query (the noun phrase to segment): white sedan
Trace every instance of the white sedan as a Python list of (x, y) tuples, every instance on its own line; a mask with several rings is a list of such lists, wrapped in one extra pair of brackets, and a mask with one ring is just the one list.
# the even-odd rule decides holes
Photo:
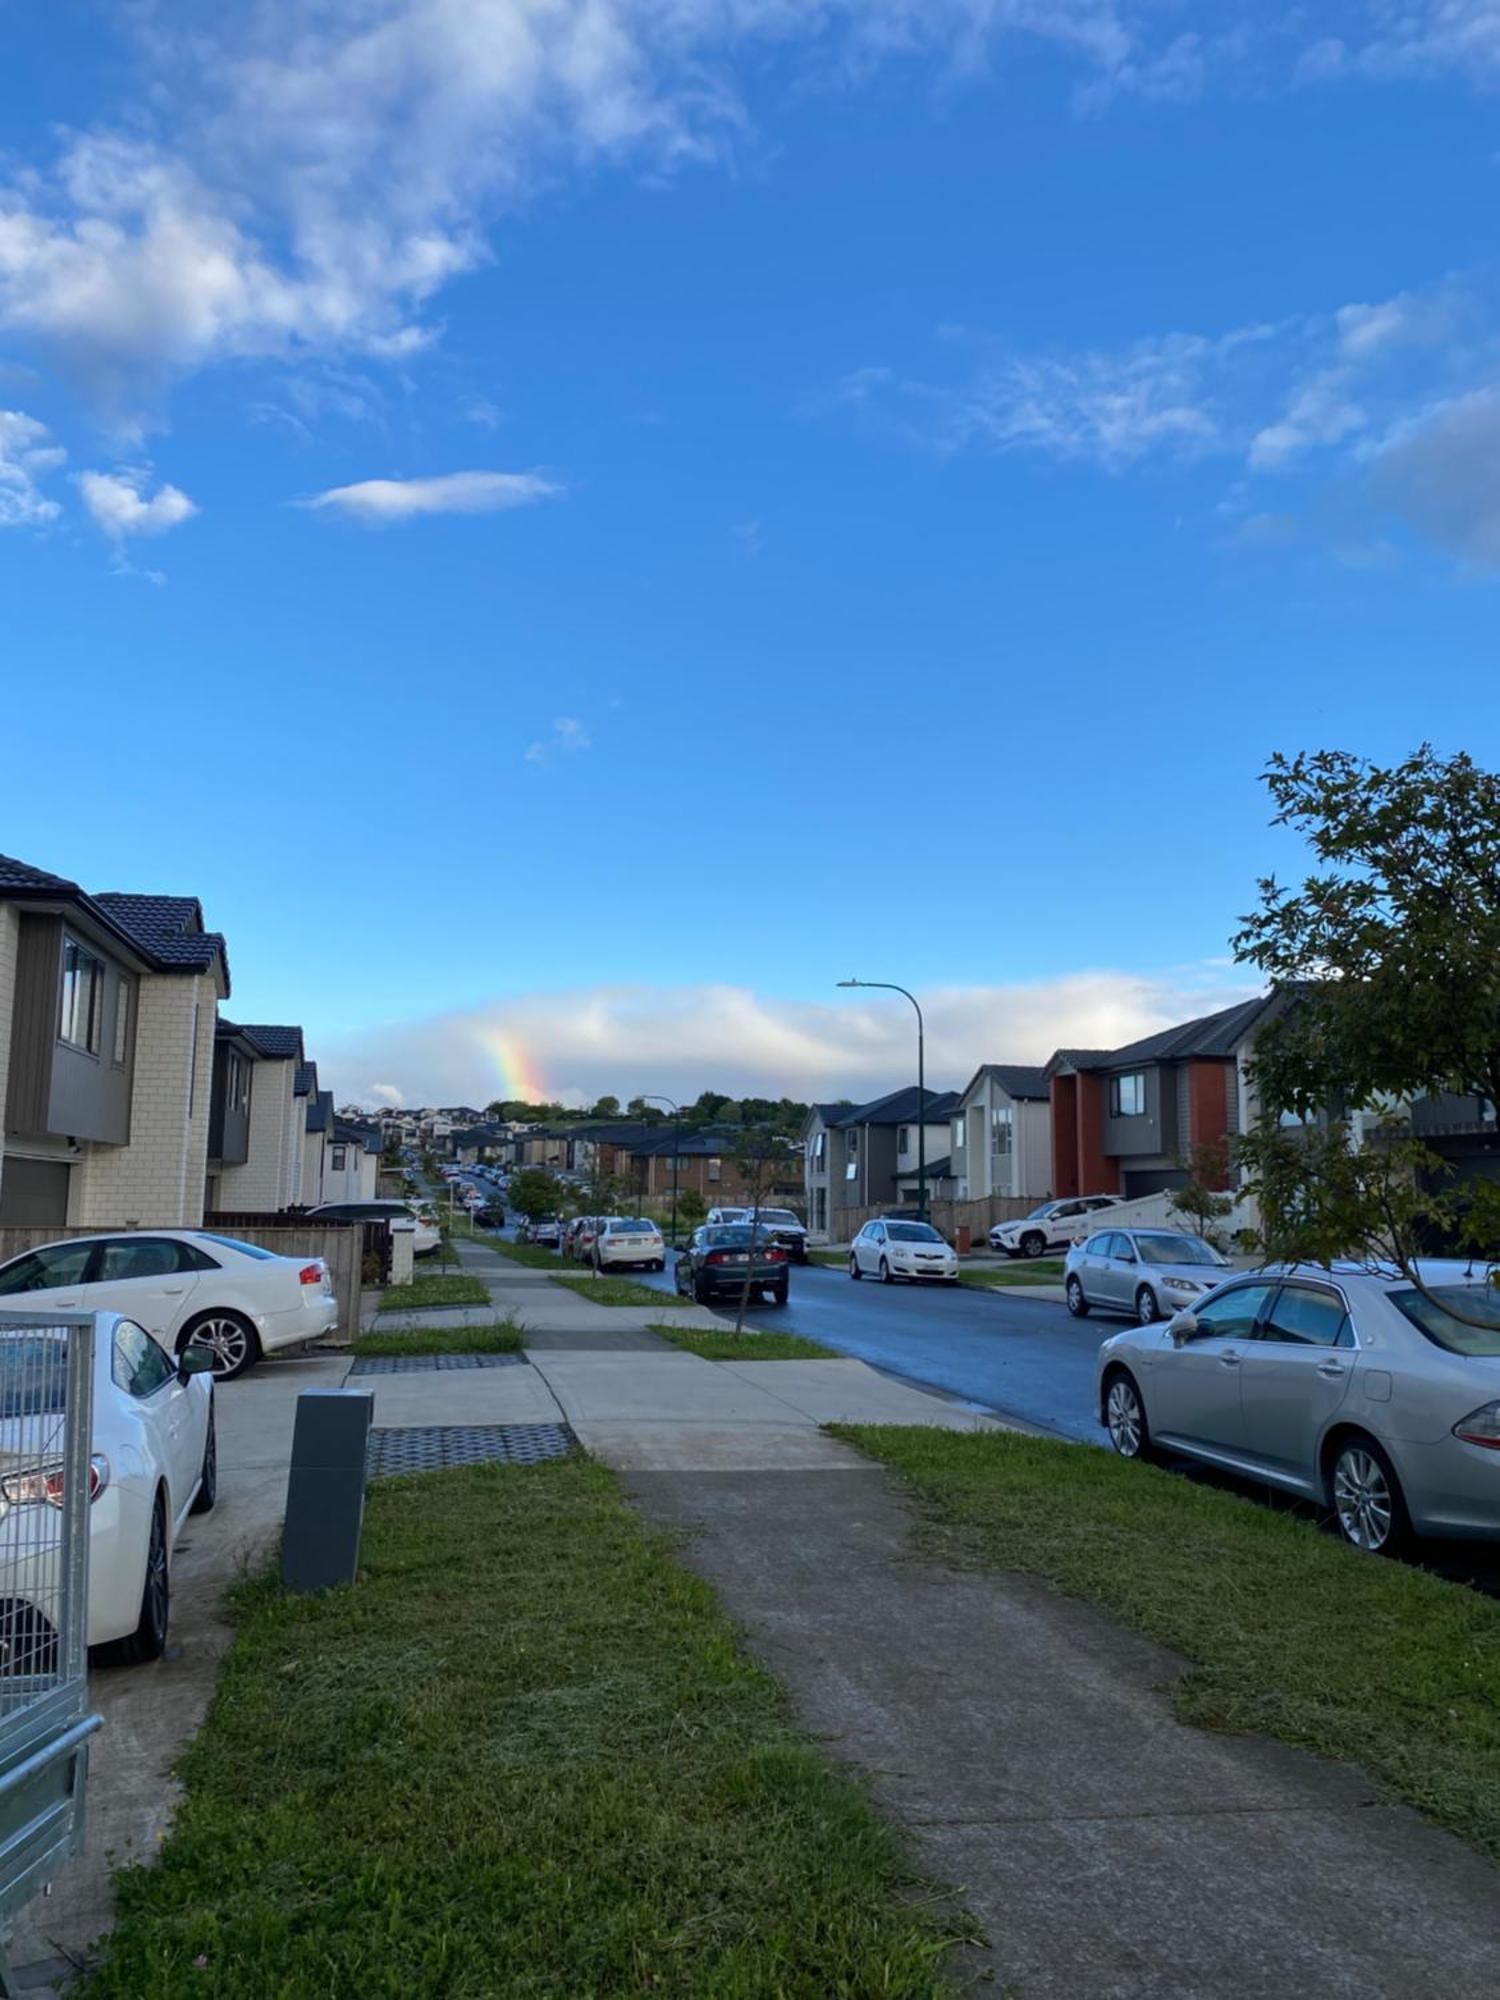
[(594, 1240), (592, 1254), (594, 1269), (598, 1272), (622, 1266), (660, 1271), (665, 1269), (665, 1244), (661, 1230), (652, 1222), (637, 1218), (609, 1218), (603, 1222)]
[(869, 1273), (890, 1284), (900, 1277), (909, 1280), (935, 1280), (949, 1284), (958, 1284), (959, 1265), (956, 1253), (935, 1228), (925, 1222), (883, 1218), (866, 1224), (851, 1244), (848, 1275), (856, 1281)]
[(75, 1238), (37, 1247), (0, 1265), (0, 1307), (30, 1312), (52, 1309), (113, 1311), (129, 1315), (175, 1355), (195, 1345), (208, 1350), (216, 1380), (235, 1379), (264, 1354), (314, 1339), (336, 1327), (339, 1307), (325, 1260), (281, 1256), (251, 1244), (203, 1230), (158, 1230)]
[[(86, 1639), (111, 1664), (132, 1664), (161, 1657), (169, 1627), (172, 1550), (191, 1513), (206, 1513), (216, 1503), (217, 1469), (211, 1353), (191, 1345), (177, 1359), (135, 1321), (104, 1311), (94, 1319), (93, 1402), (88, 1511), (90, 1561)], [(0, 1573), (4, 1576), (7, 1672), (29, 1653), (40, 1671), (55, 1652), (54, 1618), (62, 1590), (61, 1514), (67, 1379), (67, 1341), (61, 1331), (26, 1326), (0, 1312)]]

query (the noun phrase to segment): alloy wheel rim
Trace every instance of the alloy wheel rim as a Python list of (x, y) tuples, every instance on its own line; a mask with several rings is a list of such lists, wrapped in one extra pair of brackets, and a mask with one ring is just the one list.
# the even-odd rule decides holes
[(215, 1318), (202, 1323), (193, 1333), (191, 1344), (208, 1350), (213, 1355), (213, 1372), (216, 1377), (226, 1374), (240, 1366), (246, 1357), (248, 1344), (245, 1332), (234, 1320)]
[(1117, 1380), (1110, 1389), (1107, 1401), (1107, 1424), (1114, 1447), (1121, 1456), (1134, 1457), (1139, 1453), (1141, 1439), (1141, 1418), (1138, 1400), (1128, 1384)]
[(1156, 1312), (1154, 1298), (1143, 1288), (1137, 1299), (1137, 1309), (1139, 1322), (1143, 1325), (1151, 1325), (1155, 1322)]
[(154, 1519), (147, 1560), (146, 1583), (147, 1602), (153, 1630), (162, 1635), (166, 1628), (167, 1584), (167, 1556), (164, 1526), (159, 1511)]
[(1368, 1451), (1351, 1448), (1341, 1455), (1336, 1468), (1334, 1486), (1335, 1508), (1344, 1537), (1359, 1549), (1378, 1550), (1389, 1540), (1394, 1514), (1394, 1505), (1389, 1483), (1380, 1465)]
[(1066, 1288), (1069, 1309), (1076, 1313), (1082, 1302), (1082, 1294), (1080, 1282), (1076, 1278), (1070, 1279)]

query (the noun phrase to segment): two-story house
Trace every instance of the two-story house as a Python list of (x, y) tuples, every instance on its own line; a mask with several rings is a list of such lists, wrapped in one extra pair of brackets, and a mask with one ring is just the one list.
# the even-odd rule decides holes
[(997, 1197), (1039, 1199), (1052, 1193), (1052, 1143), (1049, 1081), (1044, 1068), (1014, 1064), (983, 1064), (961, 1094), (952, 1116), (951, 1155), (957, 1201), (976, 1201)]
[(917, 1174), (919, 1101), (923, 1148), (926, 1157), (929, 1200), (953, 1177), (950, 1152), (952, 1116), (958, 1093), (927, 1087), (922, 1093), (913, 1085), (864, 1104), (813, 1104), (804, 1122), (804, 1196), (810, 1234), (841, 1240), (845, 1226), (839, 1211), (906, 1203)]
[(1267, 994), (1155, 1034), (1116, 1050), (1058, 1050), (1046, 1067), (1050, 1096), (1053, 1192), (1057, 1196), (1109, 1193), (1134, 1198), (1182, 1186), (1188, 1177), (1183, 1163), (1196, 1144), (1223, 1144), (1241, 1127), (1246, 1052), (1275, 999)]
[(218, 1152), (210, 1171), (210, 1211), (275, 1214), (303, 1203), (304, 1153), (309, 1092), (301, 1028), (276, 1024), (242, 1025), (224, 1021), (217, 1039), (223, 1051), (223, 1092)]
[(195, 898), (84, 891), (76, 881), (0, 856), (0, 1223), (41, 1227), (193, 1226), (202, 1218), (218, 1002), (230, 991), (223, 936), (205, 929), (201, 905)]

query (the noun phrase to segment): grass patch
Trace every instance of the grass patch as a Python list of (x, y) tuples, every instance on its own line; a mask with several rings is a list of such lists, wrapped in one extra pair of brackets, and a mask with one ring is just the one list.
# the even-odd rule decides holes
[(678, 1347), (710, 1361), (755, 1360), (843, 1359), (849, 1358), (816, 1342), (780, 1329), (763, 1331), (751, 1327), (739, 1336), (730, 1331), (654, 1323), (649, 1329)]
[(497, 1255), (529, 1268), (542, 1268), (556, 1271), (564, 1267), (558, 1250), (547, 1246), (496, 1239), (489, 1243)]
[(692, 1301), (674, 1292), (667, 1292), (643, 1285), (632, 1279), (609, 1275), (598, 1277), (562, 1274), (555, 1278), (555, 1283), (599, 1304), (620, 1307), (644, 1306), (656, 1308), (688, 1306)]
[(1065, 1270), (1064, 1261), (1059, 1259), (1037, 1259), (1014, 1266), (960, 1266), (960, 1283), (976, 1287), (997, 1288), (1062, 1282)]
[(488, 1303), (488, 1290), (477, 1277), (464, 1273), (420, 1273), (408, 1284), (388, 1287), (382, 1295), (379, 1308), (380, 1313), (435, 1306), (483, 1305)]
[(833, 1427), (864, 1450), (898, 1469), (925, 1505), (929, 1534), (948, 1558), (1034, 1574), (1182, 1654), (1191, 1669), (1172, 1691), (1179, 1716), (1202, 1727), (1270, 1735), (1313, 1752), (1360, 1763), (1388, 1789), (1494, 1858), (1500, 1851), (1500, 1603), (1414, 1567), (1360, 1556), (1303, 1518), (1103, 1452), (1005, 1432), (961, 1435), (902, 1427)]
[(792, 1726), (777, 1682), (743, 1654), (711, 1590), (676, 1562), (668, 1539), (625, 1508), (609, 1473), (580, 1458), (530, 1468), (482, 1466), (374, 1484), (368, 1498), (359, 1586), (287, 1598), (266, 1573), (234, 1594), (235, 1634), (207, 1723), (180, 1763), (186, 1794), (156, 1867), (127, 1869), (119, 1880), (119, 1922), (79, 2000), (407, 2000), (407, 1996), (702, 1996), (704, 2000), (932, 2000), (952, 1992), (942, 1968), (953, 1913), (914, 1893), (899, 1844), (858, 1787)]
[(463, 1327), (433, 1327), (413, 1326), (378, 1328), (357, 1338), (352, 1344), (351, 1352), (355, 1357), (441, 1354), (518, 1352), (524, 1345), (523, 1329), (514, 1320), (504, 1319), (485, 1326)]
[(831, 1250), (811, 1248), (807, 1253), (808, 1261), (813, 1264), (829, 1268), (846, 1268), (848, 1261), (847, 1253)]

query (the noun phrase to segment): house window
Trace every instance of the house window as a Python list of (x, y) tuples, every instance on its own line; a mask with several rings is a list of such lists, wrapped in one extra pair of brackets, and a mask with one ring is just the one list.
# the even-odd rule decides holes
[(237, 1112), (244, 1112), (248, 1106), (249, 1090), (249, 1065), (237, 1054), (230, 1051), (226, 1066), (226, 1085), (225, 1094), (227, 1106)]
[(1011, 1105), (991, 1107), (991, 1154), (997, 1159), (1008, 1158), (1013, 1148), (1014, 1111)]
[(952, 1151), (956, 1153), (965, 1149), (966, 1142), (965, 1122), (961, 1116), (953, 1121), (952, 1130)]
[(708, 1161), (708, 1170), (707, 1177), (710, 1182), (718, 1182), (721, 1177), (721, 1159), (717, 1157), (710, 1157)]
[(93, 1054), (99, 1050), (100, 1012), (104, 968), (102, 962), (71, 939), (64, 939), (59, 1035), (64, 1042)]
[(132, 994), (131, 982), (121, 975), (116, 982), (116, 1008), (114, 1025), (112, 1058), (115, 1066), (124, 1068), (127, 1060), (129, 1045), (130, 1010)]
[(334, 1146), (331, 1150), (331, 1171), (342, 1173), (345, 1169), (346, 1147), (341, 1144)]
[(816, 1135), (813, 1146), (813, 1161), (820, 1165), (824, 1162), (825, 1152), (826, 1132), (821, 1130)]
[(910, 1127), (901, 1125), (898, 1129), (898, 1157), (905, 1157), (910, 1152)]
[(1112, 1116), (1125, 1117), (1144, 1115), (1146, 1108), (1146, 1079), (1144, 1073), (1137, 1072), (1112, 1078), (1110, 1086), (1110, 1112)]

